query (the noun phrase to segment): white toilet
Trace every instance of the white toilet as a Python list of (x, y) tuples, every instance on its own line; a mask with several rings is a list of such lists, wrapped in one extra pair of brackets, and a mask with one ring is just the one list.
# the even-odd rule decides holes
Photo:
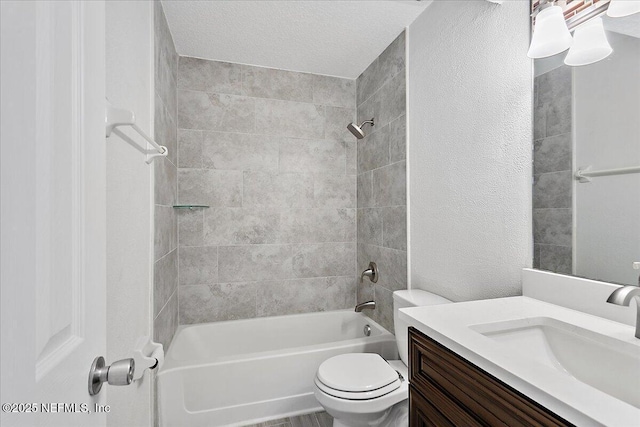
[(400, 360), (385, 361), (380, 355), (372, 353), (352, 353), (335, 356), (324, 361), (318, 369), (315, 379), (315, 396), (320, 403), (334, 419), (334, 427), (376, 426), (381, 427), (391, 426), (404, 427), (408, 426), (408, 409), (407, 405), (408, 393), (408, 324), (398, 319), (399, 308), (435, 305), (452, 302), (442, 297), (422, 290), (402, 290), (393, 293), (395, 334)]

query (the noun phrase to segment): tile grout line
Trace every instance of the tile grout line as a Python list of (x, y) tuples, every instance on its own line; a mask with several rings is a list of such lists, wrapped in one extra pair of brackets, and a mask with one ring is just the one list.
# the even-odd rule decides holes
[(263, 243), (251, 244), (253, 243), (245, 244), (226, 244), (204, 245), (183, 245), (178, 247), (185, 248), (207, 248), (220, 247), (224, 248), (235, 247), (244, 247), (257, 246), (261, 247), (270, 246), (306, 246), (317, 245), (315, 246), (324, 245), (354, 245), (357, 243), (354, 241), (346, 241), (344, 242), (324, 242), (296, 243)]
[[(567, 172), (571, 173), (573, 172), (572, 169), (567, 169), (565, 170), (552, 171), (537, 173), (538, 174), (533, 174), (534, 177), (538, 177), (542, 175), (549, 175), (554, 174), (567, 173)], [(572, 175), (572, 180), (574, 179)]]
[[(367, 98), (358, 104), (357, 105), (356, 108), (358, 108), (368, 101), (384, 88), (385, 86), (399, 75), (405, 71), (405, 66), (402, 66), (400, 70), (395, 74), (390, 77), (387, 77), (379, 87)], [(378, 58), (375, 59), (378, 60)], [(357, 103), (357, 99), (356, 102)]]
[[(335, 139), (317, 136), (317, 137), (294, 136), (279, 134), (252, 132), (247, 132), (228, 130), (207, 129), (197, 128), (178, 127), (177, 131), (185, 131), (209, 133), (231, 134), (240, 135), (244, 135), (276, 138), (309, 141), (326, 141), (343, 142), (348, 141), (345, 139)], [(393, 120), (394, 121), (401, 117), (401, 116)]]
[(155, 316), (154, 320), (158, 319), (160, 315), (168, 305), (172, 297), (177, 293), (178, 290), (178, 286), (170, 295), (165, 303), (162, 307), (158, 312), (159, 313)]
[(555, 138), (561, 136), (571, 136), (572, 132), (573, 131), (570, 131), (562, 133), (548, 136), (545, 136), (541, 138), (535, 139), (533, 139), (533, 143), (535, 144), (536, 142), (545, 141), (543, 140), (548, 139)]
[(534, 242), (534, 245), (542, 246), (547, 247), (558, 247), (569, 248), (573, 248), (572, 246), (562, 245), (546, 243)]
[[(248, 284), (262, 284), (270, 282), (275, 282), (310, 281), (321, 281), (326, 282), (330, 279), (350, 279), (354, 277), (351, 275), (342, 275), (326, 276), (304, 277), (291, 277), (266, 280), (249, 279), (239, 280), (221, 280), (210, 282), (202, 282), (180, 285), (175, 289), (181, 288), (196, 287), (218, 285), (225, 284), (233, 286)], [(327, 286), (327, 283), (323, 284)]]
[(319, 106), (324, 107), (344, 109), (348, 110), (352, 108), (352, 106), (330, 104), (322, 102), (314, 102), (313, 99), (310, 101), (294, 99), (287, 99), (262, 96), (248, 95), (241, 93), (232, 93), (216, 91), (211, 91), (187, 88), (188, 87), (177, 87), (178, 92), (181, 91), (195, 92), (210, 95), (218, 95), (249, 99), (282, 102), (287, 102)]

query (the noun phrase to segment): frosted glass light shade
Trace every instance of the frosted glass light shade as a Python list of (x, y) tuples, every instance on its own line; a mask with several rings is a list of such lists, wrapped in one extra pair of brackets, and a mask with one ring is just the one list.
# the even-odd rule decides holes
[(630, 15), (636, 13), (640, 12), (640, 1), (632, 0), (612, 0), (609, 5), (607, 11), (607, 15), (611, 17), (622, 17)]
[(574, 36), (574, 41), (564, 61), (566, 65), (577, 66), (592, 64), (605, 58), (611, 54), (613, 50), (608, 41), (604, 29), (602, 19), (598, 16), (575, 29)]
[(563, 14), (562, 8), (558, 6), (551, 6), (540, 11), (536, 17), (535, 28), (530, 47), (527, 56), (531, 58), (541, 58), (554, 55), (564, 51), (572, 45), (572, 38), (565, 21)]

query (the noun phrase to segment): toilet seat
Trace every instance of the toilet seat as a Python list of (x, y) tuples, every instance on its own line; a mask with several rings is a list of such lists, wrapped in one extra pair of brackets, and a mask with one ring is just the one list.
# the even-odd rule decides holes
[(328, 395), (341, 399), (352, 400), (368, 400), (375, 399), (390, 393), (396, 390), (400, 387), (400, 380), (381, 388), (374, 390), (363, 392), (347, 392), (330, 388), (325, 385), (316, 378), (315, 379), (315, 384), (317, 388)]
[(350, 400), (366, 400), (375, 399), (390, 393), (399, 388), (402, 382), (397, 371), (390, 366), (380, 355), (371, 353), (350, 353), (333, 357), (322, 363), (317, 372), (315, 380), (316, 387), (323, 392), (333, 397)]
[(385, 395), (376, 398), (359, 400), (352, 400), (343, 398), (335, 397), (325, 392), (315, 385), (314, 390), (314, 394), (319, 403), (335, 418), (341, 419), (345, 417), (370, 415), (390, 410), (393, 405), (408, 400), (409, 383), (404, 380), (399, 388)]

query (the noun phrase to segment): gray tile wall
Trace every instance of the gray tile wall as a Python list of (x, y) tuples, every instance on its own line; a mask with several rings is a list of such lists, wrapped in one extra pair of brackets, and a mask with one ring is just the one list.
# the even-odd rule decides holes
[(166, 158), (158, 158), (153, 162), (154, 174), (154, 196), (155, 200), (154, 215), (154, 290), (153, 294), (154, 340), (163, 344), (165, 352), (171, 342), (178, 324), (178, 254), (177, 219), (175, 211), (172, 207), (177, 201), (177, 79), (178, 57), (160, 1), (154, 1), (154, 26), (155, 64), (154, 68), (155, 106), (154, 132), (156, 141), (168, 148), (169, 154)]
[(560, 273), (572, 274), (572, 181), (572, 78), (571, 67), (563, 66), (535, 78), (534, 87), (535, 106), (534, 113), (534, 181), (533, 185), (534, 267)]
[(356, 231), (356, 142), (345, 126), (355, 119), (356, 83), (352, 80), (185, 57), (180, 57), (178, 71), (178, 151), (177, 190), (179, 204), (209, 204), (209, 209), (178, 210), (179, 322), (186, 324), (348, 308), (355, 305)]
[(406, 171), (406, 134), (405, 34), (403, 31), (357, 79), (357, 110), (358, 122), (375, 118), (375, 127), (365, 126), (366, 138), (357, 141), (357, 265), (357, 275), (367, 268), (369, 261), (376, 262), (380, 274), (378, 282), (374, 285), (366, 279), (358, 288), (358, 303), (375, 298), (377, 305), (375, 310), (365, 312), (393, 333), (393, 308), (392, 291), (407, 288)]

